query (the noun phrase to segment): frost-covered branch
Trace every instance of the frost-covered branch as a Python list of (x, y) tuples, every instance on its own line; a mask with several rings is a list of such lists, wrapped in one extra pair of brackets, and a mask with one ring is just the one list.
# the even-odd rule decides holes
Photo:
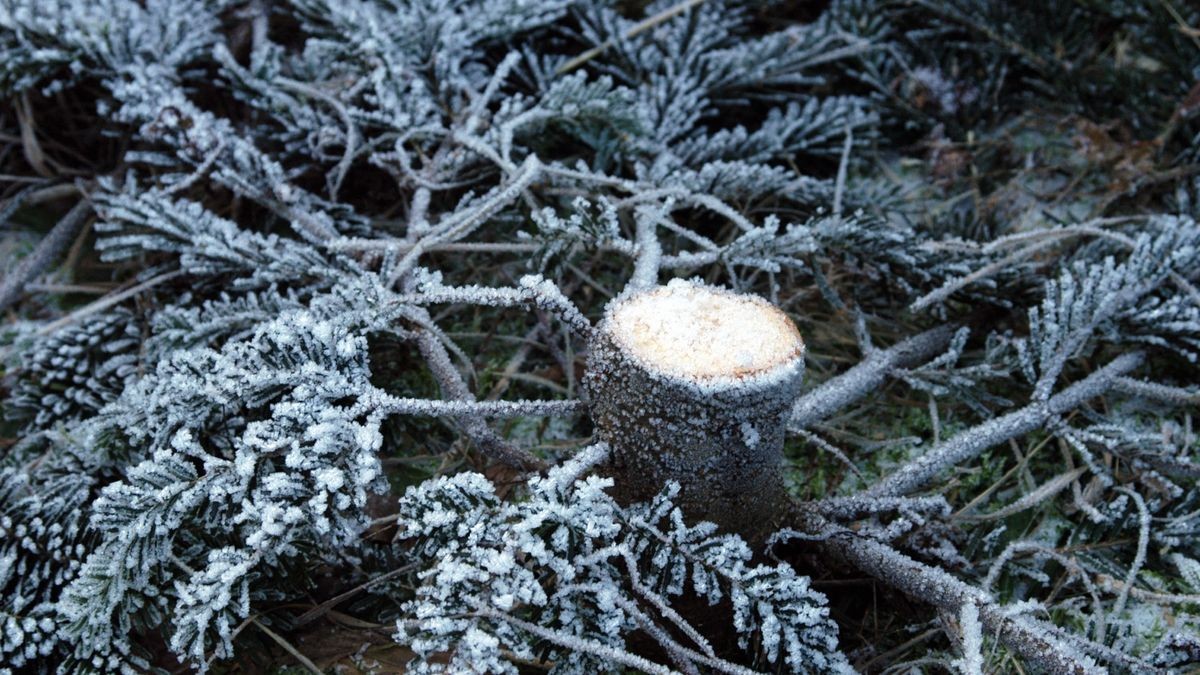
[(492, 288), (480, 286), (456, 287), (442, 285), (440, 275), (425, 272), (415, 278), (415, 293), (402, 297), (401, 301), (417, 304), (450, 303), (466, 303), (478, 305), (506, 307), (511, 306), (530, 305), (553, 313), (580, 335), (585, 336), (589, 334), (592, 327), (590, 322), (563, 294), (558, 286), (538, 275), (526, 275), (519, 280), (517, 288)]
[(577, 414), (584, 408), (580, 401), (535, 401), (529, 400), (507, 401), (481, 401), (422, 399), (395, 396), (379, 391), (365, 393), (357, 407), (358, 410), (389, 414), (412, 415), (435, 417), (449, 416), (457, 417), (474, 415), (495, 418), (507, 418), (525, 416), (567, 416)]
[[(601, 444), (581, 451), (574, 459), (529, 482), (530, 500), (515, 503), (498, 500), (493, 486), (480, 475), (468, 473), (432, 480), (408, 490), (400, 505), (398, 536), (429, 566), (420, 574), (416, 597), (405, 604), (406, 616), (397, 622), (398, 635), (418, 652), (414, 667), (454, 672), (466, 669), (515, 672), (503, 649), (523, 659), (534, 658), (533, 644), (549, 641), (547, 656), (560, 665), (584, 672), (617, 663), (651, 672), (670, 672), (672, 668), (630, 652), (624, 637), (639, 628), (659, 635), (669, 647), (668, 658), (680, 660), (685, 672), (702, 665), (723, 672), (745, 673), (750, 670), (676, 643), (671, 625), (687, 619), (669, 604), (689, 590), (713, 604), (728, 597), (734, 609), (731, 620), (741, 648), (760, 654), (763, 663), (816, 672), (851, 672), (843, 656), (833, 652), (829, 620), (818, 595), (786, 566), (750, 565), (751, 549), (737, 536), (716, 534), (711, 524), (688, 525), (672, 501), (678, 487), (670, 486), (650, 502), (622, 507), (606, 492), (612, 480), (580, 475), (608, 454)], [(436, 665), (444, 653), (451, 660), (443, 667)], [(699, 635), (690, 625), (682, 634)]]
[(530, 155), (518, 168), (507, 184), (497, 188), (468, 208), (457, 211), (432, 226), (396, 264), (390, 271), (388, 278), (392, 286), (415, 267), (421, 255), (431, 246), (458, 241), (482, 225), (490, 217), (516, 199), (538, 176), (542, 165), (536, 155)]
[(89, 201), (85, 198), (78, 202), (60, 219), (32, 252), (18, 263), (0, 282), (0, 313), (19, 300), (26, 286), (58, 260), (77, 237), (92, 210)]
[(919, 457), (895, 470), (862, 492), (865, 496), (878, 497), (907, 495), (925, 488), (941, 473), (970, 459), (998, 444), (1034, 431), (1092, 398), (1100, 396), (1112, 389), (1116, 380), (1140, 366), (1145, 358), (1144, 352), (1134, 351), (1119, 356), (1086, 377), (1072, 384), (1045, 401), (1036, 401), (1016, 411), (990, 419), (930, 448)]
[(1150, 400), (1159, 401), (1175, 407), (1183, 407), (1200, 405), (1200, 391), (1188, 388), (1170, 386), (1165, 384), (1129, 377), (1120, 377), (1115, 380), (1116, 389), (1127, 395), (1146, 398)]
[(658, 219), (664, 216), (655, 209), (639, 209), (637, 213), (635, 242), (637, 247), (634, 269), (627, 287), (635, 289), (647, 289), (656, 285), (662, 261), (662, 249), (656, 233)]
[(800, 516), (806, 538), (812, 538), (823, 550), (904, 593), (919, 602), (927, 603), (954, 615), (961, 615), (966, 604), (974, 605), (983, 628), (1028, 662), (1049, 672), (1088, 675), (1104, 671), (1094, 660), (1079, 652), (1077, 646), (1050, 633), (1041, 621), (1029, 617), (1015, 616), (993, 601), (988, 594), (957, 579), (946, 572), (913, 560), (882, 543), (826, 521), (811, 513)]
[[(484, 453), (516, 468), (525, 470), (545, 468), (545, 462), (507, 441), (494, 432), (479, 415), (463, 415), (456, 418), (473, 441), (478, 444)], [(446, 349), (430, 330), (422, 330), (417, 335), (418, 346), (430, 369), (442, 387), (443, 395), (448, 398), (473, 403), (475, 398), (454, 366)]]
[(948, 345), (955, 333), (955, 326), (943, 325), (905, 339), (887, 349), (869, 351), (863, 360), (844, 373), (834, 377), (801, 396), (793, 406), (788, 429), (803, 429), (830, 416), (855, 401), (875, 391), (894, 369), (912, 367), (934, 356)]
[[(1071, 670), (1090, 658), (1140, 672), (1200, 657), (1193, 598), (1200, 590), (1194, 364), (1200, 356), (1200, 196), (1190, 93), (1195, 45), (1178, 27), (1200, 23), (1186, 2), (1132, 13), (1119, 1), (1006, 12), (1002, 23), (983, 4), (832, 0), (797, 13), (743, 0), (438, 0), (0, 0), (0, 102), (1, 178), (7, 276), (0, 288), (5, 433), (0, 456), (0, 670), (146, 672), (161, 664), (220, 669), (269, 641), (302, 662), (309, 631), (370, 632), (392, 624), (410, 673), (526, 671), (849, 672), (838, 632), (858, 633), (857, 617), (836, 613), (792, 566), (760, 558), (793, 486), (821, 491), (844, 462), (866, 484), (897, 453), (848, 450), (932, 432), (927, 453), (858, 495), (816, 494), (804, 536), (819, 542), (821, 575), (839, 574), (838, 556), (937, 608), (962, 654), (938, 654), (900, 629), (875, 633), (878, 655), (917, 656), (975, 673), (997, 664), (984, 642), (1003, 642), (1036, 665)], [(805, 345), (822, 355), (853, 337), (828, 313), (854, 307), (901, 326), (922, 309), (946, 324), (877, 350), (860, 329), (861, 360), (798, 399)], [(1041, 426), (1050, 433), (1016, 461), (942, 489), (952, 467)], [(1075, 162), (1051, 209), (1028, 187), (1069, 147)], [(992, 560), (986, 583), (1024, 595), (1006, 607), (960, 580)], [(612, 329), (618, 307), (663, 290), (679, 293)], [(63, 256), (78, 277), (72, 285), (29, 285)], [(83, 192), (87, 198), (54, 225), (44, 207)], [(1153, 142), (1131, 141), (1123, 130), (1165, 129)], [(1055, 152), (1007, 151), (1035, 136)], [(677, 312), (688, 293), (716, 311)], [(845, 428), (808, 430), (853, 408)], [(96, 210), (95, 236), (79, 236), (89, 207)], [(1078, 82), (1054, 106), (1028, 106)], [(818, 451), (784, 444), (789, 427)], [(1136, 95), (1109, 95), (1127, 81), (1141, 84)], [(1096, 643), (1072, 636), (1076, 622), (1090, 628)], [(1047, 457), (1056, 439), (1069, 467)], [(1096, 357), (1126, 353), (1098, 371)], [(1076, 223), (1081, 207), (1102, 217)]]

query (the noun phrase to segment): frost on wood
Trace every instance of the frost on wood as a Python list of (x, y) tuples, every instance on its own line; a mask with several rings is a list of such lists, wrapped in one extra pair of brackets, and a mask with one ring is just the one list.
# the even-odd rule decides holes
[(973, 601), (965, 602), (959, 618), (959, 629), (962, 635), (962, 657), (953, 663), (963, 675), (983, 675), (983, 648), (982, 627), (979, 622), (978, 608)]
[[(166, 663), (202, 670), (276, 652), (318, 658), (321, 636), (343, 629), (362, 641), (403, 642), (419, 669), (694, 672), (895, 670), (936, 660), (970, 672), (1008, 667), (1146, 672), (1200, 662), (1196, 358), (1200, 357), (1200, 194), (1193, 3), (1029, 2), (999, 18), (986, 4), (834, 0), (795, 11), (787, 2), (570, 0), (0, 0), (0, 232), (4, 433), (0, 434), (0, 672), (143, 672)], [(834, 613), (788, 550), (757, 545), (789, 511), (784, 484), (829, 522), (797, 534), (819, 550)], [(859, 586), (835, 578), (843, 572), (898, 589), (913, 601), (854, 608)], [(798, 397), (801, 343), (782, 311), (803, 321), (811, 388)], [(912, 641), (940, 616), (948, 639)], [(348, 658), (369, 669), (369, 649)]]
[(703, 286), (675, 280), (665, 287), (632, 295), (612, 310), (609, 328), (616, 344), (649, 369), (674, 377), (704, 383), (727, 379), (746, 381), (788, 364), (801, 356), (804, 347), (798, 332), (787, 316), (752, 300), (714, 291)]
[(611, 465), (619, 496), (628, 502), (648, 499), (670, 480), (681, 484), (680, 504), (689, 516), (713, 522), (754, 539), (761, 536), (776, 515), (784, 496), (780, 467), (785, 417), (797, 392), (803, 370), (803, 341), (788, 317), (763, 300), (677, 279), (666, 286), (621, 297), (610, 304), (592, 338), (584, 382), (599, 435), (614, 449)]

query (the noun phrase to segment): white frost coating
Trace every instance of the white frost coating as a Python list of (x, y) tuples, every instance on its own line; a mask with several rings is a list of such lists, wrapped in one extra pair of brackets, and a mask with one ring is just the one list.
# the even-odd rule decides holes
[(743, 441), (748, 448), (752, 449), (756, 448), (761, 437), (754, 425), (747, 420), (740, 425), (740, 430), (742, 434)]
[[(822, 595), (788, 565), (755, 564), (753, 549), (740, 537), (718, 534), (712, 523), (688, 524), (673, 501), (679, 487), (672, 482), (647, 502), (622, 508), (610, 493), (612, 479), (581, 475), (607, 455), (608, 448), (601, 442), (580, 450), (571, 460), (526, 482), (527, 500), (499, 499), (491, 482), (481, 474), (470, 472), (436, 478), (408, 488), (398, 505), (398, 538), (412, 551), (420, 568), (413, 598), (404, 603), (396, 624), (396, 639), (418, 654), (408, 673), (518, 673), (510, 657), (551, 660), (562, 673), (612, 672), (615, 665), (646, 673), (709, 672), (743, 675), (760, 672), (723, 660), (678, 610), (680, 597), (693, 594), (713, 604), (726, 600), (733, 611), (720, 619), (729, 623), (743, 649), (758, 644), (772, 671), (847, 674), (854, 672), (837, 648), (837, 632)], [(632, 651), (626, 636), (640, 629), (660, 642), (669, 653), (654, 657)], [(680, 646), (668, 632), (674, 626), (701, 650)]]
[(972, 601), (968, 601), (963, 604), (959, 619), (962, 636), (962, 658), (953, 661), (953, 665), (964, 675), (982, 675), (984, 671), (982, 628), (979, 618), (978, 606)]
[(796, 327), (784, 313), (766, 302), (752, 296), (738, 295), (676, 278), (664, 287), (633, 296), (615, 309), (611, 318), (612, 333), (616, 340), (639, 360), (665, 374), (700, 381), (755, 376), (788, 364), (801, 357), (804, 344)]
[[(705, 15), (657, 23), (649, 39), (684, 51), (632, 47), (570, 76), (504, 84), (543, 30), (571, 4), (560, 0), (435, 3), (428, 13), (385, 11), (377, 3), (306, 0), (299, 32), (321, 44), (322, 67), (308, 68), (312, 55), (271, 43), (266, 2), (250, 2), (255, 68), (243, 67), (224, 46), (225, 3), (204, 0), (2, 0), (5, 91), (54, 93), (83, 79), (103, 88), (100, 131), (128, 130), (136, 173), (107, 183), (70, 212), (99, 211), (97, 252), (107, 261), (150, 260), (180, 267), (38, 329), (49, 341), (34, 361), (47, 387), (30, 399), (40, 437), (0, 471), (0, 616), (5, 617), (0, 661), (20, 670), (69, 659), (101, 671), (146, 670), (117, 661), (143, 639), (169, 644), (195, 667), (231, 655), (233, 637), (287, 569), (316, 562), (337, 569), (404, 562), (397, 556), (359, 556), (371, 492), (387, 490), (379, 451), (407, 449), (381, 421), (388, 412), (446, 416), (484, 453), (524, 470), (543, 463), (490, 430), (483, 417), (573, 412), (570, 402), (478, 402), (448, 352), (459, 350), (420, 306), (445, 302), (536, 306), (587, 335), (592, 326), (555, 283), (536, 275), (498, 289), (487, 267), (463, 276), (463, 286), (390, 291), (419, 277), (415, 266), (440, 264), (456, 278), (469, 264), (447, 252), (532, 252), (531, 271), (570, 266), (574, 277), (598, 286), (570, 263), (581, 253), (609, 250), (636, 259), (634, 278), (649, 288), (665, 269), (751, 281), (766, 274), (844, 270), (840, 257), (896, 280), (906, 295), (933, 286), (947, 300), (959, 284), (1000, 270), (1003, 251), (1054, 244), (1068, 228), (1132, 242), (1133, 227), (1105, 232), (1090, 224), (1023, 232), (986, 243), (944, 245), (884, 217), (805, 218), (803, 223), (752, 222), (737, 209), (802, 214), (828, 198), (827, 182), (779, 167), (792, 152), (824, 143), (821, 130), (846, 130), (846, 146), (873, 114), (855, 97), (820, 98), (768, 111), (754, 128), (718, 128), (684, 96), (663, 109), (655, 103), (697, 75), (697, 91), (779, 85), (826, 46), (850, 56), (872, 40), (846, 42), (837, 21), (818, 21), (769, 35), (715, 3), (676, 2)], [(509, 626), (518, 644), (503, 653), (495, 632), (471, 627), (430, 651), (494, 672), (535, 656), (553, 661), (556, 671), (594, 672), (569, 655), (618, 647), (641, 607), (675, 621), (656, 594), (667, 566), (645, 569), (660, 546), (608, 552), (629, 519), (604, 506), (603, 483), (576, 480), (606, 453), (601, 444), (545, 474), (544, 496), (583, 490), (578, 509), (565, 498), (500, 500), (523, 514), (491, 529), (502, 536), (473, 548), (448, 535), (427, 567), (465, 587), (482, 570), (483, 608), (511, 610), (544, 637)], [(1070, 358), (1118, 338), (1197, 352), (1197, 230), (1192, 220), (1153, 217), (1144, 231), (1182, 234), (1112, 265), (1099, 261), (1116, 247), (1073, 246), (1063, 254), (1087, 266), (1061, 270), (1019, 346), (1053, 416), (1032, 411), (946, 446), (921, 471), (897, 473), (913, 491), (1030, 425), (1056, 434), (1070, 397), (1049, 396)], [(779, 464), (778, 405), (795, 390), (780, 371), (686, 389), (641, 375), (624, 360), (607, 373), (628, 383), (620, 422), (654, 428), (633, 433), (614, 423), (625, 460), (644, 447), (665, 475), (706, 478), (686, 501), (706, 504), (745, 484), (750, 501), (767, 502), (760, 479)], [(1104, 488), (1087, 498), (1103, 506), (1117, 477), (1148, 486), (1155, 501), (1140, 503), (1138, 555), (1118, 589), (1112, 645), (1087, 647), (1095, 658), (1124, 664), (1103, 650), (1134, 649), (1150, 591), (1135, 586), (1152, 542), (1158, 558), (1177, 548), (1183, 577), (1198, 580), (1193, 516), (1179, 516), (1143, 460), (1197, 475), (1190, 459), (1138, 447), (1141, 404), (1125, 415), (1105, 400), (1104, 419), (1067, 437)], [(828, 630), (815, 630), (813, 598), (787, 571), (751, 572), (747, 546), (703, 540), (673, 515), (670, 550), (726, 571), (739, 634), (798, 672), (831, 649)], [(898, 372), (928, 339), (869, 357), (795, 407), (797, 429), (835, 413), (896, 374), (916, 388), (941, 361)], [(377, 331), (416, 341), (445, 402), (403, 388), (377, 399), (366, 336)], [(337, 189), (352, 159), (391, 174), (412, 199), (403, 240), (371, 201), (337, 202)], [(606, 140), (593, 149), (618, 163), (572, 155), (578, 169), (540, 163), (535, 142), (547, 126)], [(893, 502), (905, 531), (949, 504), (888, 497), (838, 508), (871, 516)], [(1192, 390), (1118, 375), (1110, 383), (1124, 394), (1184, 406), (1197, 403)], [(239, 101), (236, 119), (202, 109), (190, 99), (218, 67)], [(327, 201), (292, 181), (294, 168), (341, 150)], [(116, 307), (170, 276), (196, 292), (143, 304), (135, 316)], [(669, 218), (676, 202), (737, 227), (718, 242), (690, 229), (696, 217)], [(968, 625), (1029, 632), (1043, 627), (981, 605)], [(547, 214), (532, 242), (492, 241), (539, 204)], [(386, 249), (386, 255), (342, 256), (327, 244), (352, 234)], [(228, 219), (207, 210), (212, 185), (251, 206)], [(595, 629), (579, 649), (547, 657), (542, 643), (580, 635), (579, 625)], [(428, 516), (473, 536), (487, 531), (448, 507)], [(868, 524), (829, 541), (850, 545), (901, 530)], [(682, 648), (666, 648), (679, 669), (719, 668)], [(612, 12), (584, 38), (616, 36), (628, 20)], [(537, 605), (525, 572), (568, 597)], [(664, 620), (654, 639), (708, 643)], [(439, 640), (462, 614), (452, 607), (429, 620)], [(589, 206), (546, 226), (570, 193)], [(137, 443), (89, 443), (99, 424)], [(1114, 529), (1122, 509), (1080, 507)], [(163, 627), (141, 625), (151, 589)], [(1120, 460), (1120, 473), (1105, 470), (1084, 443)], [(554, 327), (523, 343), (516, 367), (534, 342), (554, 345)], [(593, 136), (594, 118), (607, 118), (621, 134)], [(51, 248), (66, 240), (71, 217), (42, 242)], [(571, 391), (574, 354), (567, 343), (560, 361)], [(817, 655), (789, 648), (788, 625)], [(621, 238), (631, 215), (639, 226), (636, 242)], [(714, 572), (693, 580), (699, 594), (713, 587)], [(945, 82), (916, 70), (916, 80), (943, 90)], [(1037, 278), (1026, 268), (997, 288)], [(1058, 606), (1076, 623), (1070, 590)], [(669, 256), (655, 237), (656, 227), (670, 233)], [(832, 202), (842, 204), (844, 160)], [(356, 133), (383, 132), (383, 148)], [(515, 50), (493, 67), (499, 43)], [(295, 238), (277, 231), (275, 220), (294, 226)], [(449, 40), (424, 40), (432, 25)], [(437, 73), (412, 72), (432, 58)], [(1191, 421), (1179, 435), (1190, 452)], [(714, 58), (737, 68), (706, 69)], [(926, 555), (941, 549), (913, 540)]]

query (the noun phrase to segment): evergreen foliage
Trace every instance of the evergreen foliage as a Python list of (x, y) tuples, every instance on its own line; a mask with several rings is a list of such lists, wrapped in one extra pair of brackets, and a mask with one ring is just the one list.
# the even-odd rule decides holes
[[(838, 0), (809, 4), (726, 0), (0, 0), (0, 185), (3, 432), (0, 436), (0, 673), (223, 671), (230, 663), (386, 672), (842, 672), (929, 668), (980, 674), (1030, 666), (1088, 672), (1157, 672), (1200, 664), (1200, 445), (1192, 420), (1200, 399), (1200, 9), (1174, 2), (1056, 0), (1018, 8), (986, 0)], [(610, 298), (685, 277), (765, 297), (796, 318), (808, 346), (807, 381), (789, 419), (785, 475), (793, 501), (764, 548), (683, 515), (674, 483), (646, 502), (620, 503), (580, 385), (583, 354)], [(865, 594), (855, 580), (865, 573), (880, 583)]]

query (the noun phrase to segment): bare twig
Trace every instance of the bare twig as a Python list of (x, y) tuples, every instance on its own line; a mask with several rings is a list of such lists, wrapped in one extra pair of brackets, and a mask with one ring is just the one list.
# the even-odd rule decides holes
[(38, 331), (38, 335), (42, 336), (50, 334), (63, 327), (91, 315), (104, 310), (154, 287), (183, 275), (183, 271), (175, 271), (162, 274), (127, 289), (99, 299), (82, 307), (63, 317), (41, 327)]
[[(637, 23), (622, 35), (622, 39), (630, 39), (703, 3), (706, 0), (685, 0)], [(556, 75), (565, 74), (589, 61), (604, 52), (615, 44), (615, 40), (609, 39), (571, 59), (557, 68)]]
[(339, 604), (362, 592), (372, 585), (401, 575), (414, 569), (417, 565), (413, 563), (392, 570), (372, 578), (357, 586), (333, 597), (325, 601), (296, 618), (293, 625), (298, 628), (312, 622), (326, 614)]
[(943, 325), (908, 338), (885, 350), (878, 350), (870, 353), (859, 363), (846, 372), (831, 379), (800, 397), (794, 405), (788, 427), (792, 431), (805, 428), (829, 416), (856, 400), (874, 391), (894, 369), (911, 367), (934, 356), (949, 344), (955, 332), (955, 326)]
[(1118, 357), (1098, 370), (1045, 401), (1038, 401), (1011, 413), (993, 418), (932, 447), (928, 452), (899, 468), (864, 492), (867, 496), (901, 496), (923, 489), (944, 470), (977, 456), (988, 448), (1038, 429), (1054, 418), (1076, 407), (1091, 398), (1102, 395), (1113, 387), (1116, 380), (1139, 366), (1145, 358), (1143, 352), (1129, 352)]
[(849, 162), (853, 143), (853, 132), (851, 126), (846, 124), (844, 145), (837, 172), (832, 210), (834, 221), (840, 221), (842, 217), (844, 195)]
[[(38, 205), (60, 199), (78, 196), (82, 191), (81, 187), (74, 183), (63, 183), (34, 189), (32, 185), (17, 194), (0, 206), (0, 226), (4, 225), (8, 218), (17, 210), (26, 206)], [(0, 182), (6, 177), (0, 176)], [(39, 179), (38, 182), (44, 182)]]
[(277, 78), (276, 82), (284, 88), (303, 95), (321, 100), (334, 109), (342, 121), (345, 128), (345, 145), (343, 156), (338, 165), (336, 173), (328, 178), (328, 187), (331, 199), (336, 200), (342, 183), (350, 167), (359, 144), (359, 134), (357, 126), (346, 107), (342, 102), (332, 95), (308, 84), (286, 78)]
[(65, 214), (42, 240), (31, 254), (22, 260), (15, 268), (0, 284), (0, 311), (5, 310), (17, 301), (24, 292), (31, 281), (43, 273), (55, 262), (59, 259), (84, 225), (91, 211), (91, 207), (87, 200), (81, 200)]
[(50, 166), (50, 162), (43, 151), (38, 141), (34, 126), (32, 109), (27, 93), (22, 93), (17, 99), (15, 107), (18, 121), (23, 152), (27, 161), (36, 173), (45, 178), (51, 178), (55, 173)]
[(978, 515), (961, 515), (956, 517), (963, 520), (988, 521), (1002, 519), (1033, 507), (1053, 497), (1068, 486), (1086, 471), (1082, 467), (1061, 474), (1051, 479), (1038, 488), (1010, 504), (995, 511)]
[(671, 675), (672, 671), (661, 665), (622, 650), (613, 648), (607, 645), (573, 635), (563, 634), (495, 610), (484, 609), (477, 611), (477, 615), (506, 622), (513, 626), (549, 642), (569, 647), (574, 650), (588, 653), (637, 670), (658, 675)]
[(322, 671), (307, 657), (300, 652), (284, 638), (268, 628), (256, 619), (252, 618), (248, 620), (253, 625), (274, 641), (297, 660), (304, 668), (315, 675), (323, 675)]

